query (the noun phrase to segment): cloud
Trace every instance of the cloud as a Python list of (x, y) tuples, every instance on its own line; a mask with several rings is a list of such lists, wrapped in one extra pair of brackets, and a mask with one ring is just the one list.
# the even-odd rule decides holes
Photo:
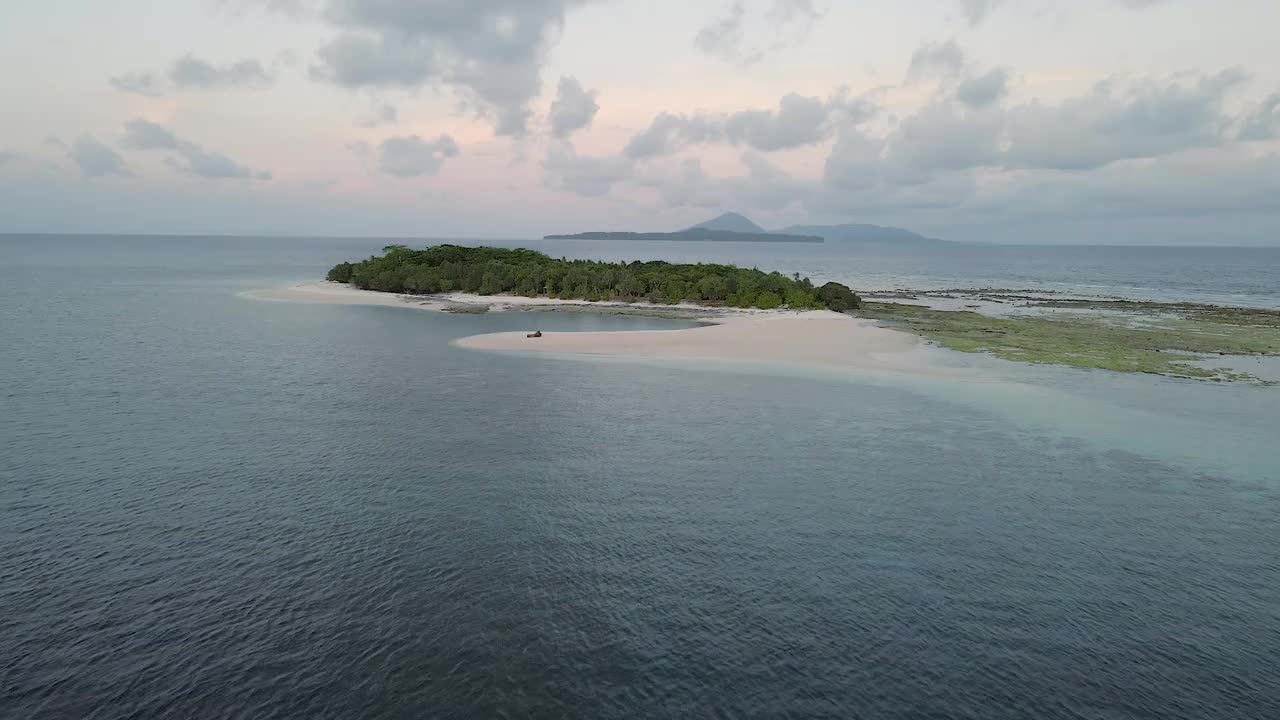
[[(972, 27), (981, 23), (997, 9), (1005, 4), (1005, 0), (958, 0), (960, 12)], [(1108, 0), (1114, 5), (1129, 9), (1136, 10), (1148, 8), (1167, 3), (1170, 0)]]
[(852, 128), (841, 131), (825, 163), (823, 179), (825, 184), (832, 187), (850, 190), (864, 189), (873, 186), (879, 182), (882, 175), (884, 143), (881, 139), (871, 137), (856, 129)]
[(365, 120), (358, 123), (359, 127), (373, 128), (388, 125), (394, 125), (398, 120), (398, 108), (394, 105), (388, 103), (384, 103), (375, 107), (372, 116)]
[(1009, 75), (1005, 69), (995, 68), (984, 74), (962, 80), (956, 88), (956, 98), (963, 104), (972, 108), (984, 108), (1000, 102), (1007, 95)]
[(429, 82), (437, 71), (432, 54), (420, 44), (407, 38), (350, 33), (340, 35), (319, 49), (320, 66), (312, 68), (312, 77), (355, 90), (366, 87), (398, 87), (413, 88)]
[(826, 15), (826, 10), (819, 10), (812, 0), (775, 0), (768, 13), (768, 17), (775, 22), (784, 24), (793, 22), (812, 23), (821, 19)]
[(746, 43), (748, 14), (743, 0), (735, 0), (722, 16), (712, 19), (697, 32), (694, 39), (695, 48), (713, 57), (735, 64), (748, 65), (761, 61), (769, 55), (806, 38), (814, 24), (826, 15), (826, 11), (818, 9), (812, 0), (775, 0), (763, 16), (765, 32), (769, 33), (769, 38), (756, 38), (765, 42), (752, 43), (749, 48)]
[(711, 21), (700, 29), (695, 36), (694, 43), (695, 47), (705, 53), (732, 62), (740, 61), (741, 48), (743, 41), (743, 23), (745, 16), (745, 7), (742, 0), (735, 0), (724, 16)]
[(1160, 158), (1125, 161), (1088, 173), (1045, 170), (1011, 173), (988, 184), (964, 209), (1009, 218), (1059, 222), (1090, 218), (1105, 219), (1211, 216), (1222, 213), (1275, 213), (1274, 198), (1280, 194), (1280, 155), (1272, 154), (1257, 157), (1233, 149), (1194, 149)]
[(77, 139), (67, 150), (68, 157), (78, 166), (85, 177), (123, 176), (127, 177), (133, 175), (126, 167), (122, 156), (112, 148), (87, 135)]
[(791, 93), (782, 97), (776, 109), (755, 109), (726, 114), (705, 114), (681, 115), (663, 112), (654, 118), (649, 127), (633, 136), (624, 149), (624, 154), (633, 158), (655, 157), (672, 153), (690, 145), (720, 143), (747, 147), (766, 152), (796, 148), (820, 142), (830, 137), (840, 123), (861, 123), (874, 116), (880, 108), (866, 96), (851, 97), (844, 89), (828, 100)]
[(649, 127), (633, 136), (624, 147), (624, 155), (633, 158), (642, 158), (664, 155), (675, 151), (686, 145), (722, 141), (724, 137), (723, 117), (712, 117), (701, 114), (687, 115), (663, 112), (656, 116)]
[(176, 170), (199, 177), (210, 179), (247, 179), (268, 180), (272, 179), (272, 173), (265, 171), (254, 171), (218, 152), (206, 151), (194, 144), (186, 144), (179, 148), (180, 161), (170, 157), (167, 162)]
[(226, 65), (216, 66), (191, 54), (187, 54), (175, 61), (168, 76), (175, 87), (181, 89), (211, 89), (264, 86), (270, 83), (271, 79), (259, 61), (251, 59), (246, 59)]
[(982, 72), (970, 60), (965, 52), (953, 38), (943, 42), (925, 43), (913, 52), (905, 80), (910, 83), (928, 79), (938, 79), (942, 88), (953, 88), (955, 96), (964, 105), (974, 108), (983, 108), (999, 103), (1008, 92), (1009, 72), (1003, 68), (995, 68)]
[(320, 14), (320, 4), (323, 0), (212, 0), (213, 4), (234, 14), (242, 14), (254, 10), (261, 10), (297, 19), (310, 19)]
[(1280, 153), (1260, 155), (1232, 141), (1257, 117), (1280, 108), (1280, 100), (1264, 102), (1239, 119), (1223, 111), (1224, 95), (1245, 80), (1242, 72), (1230, 70), (1197, 78), (1147, 79), (1128, 83), (1115, 79), (1098, 84), (1091, 92), (1053, 104), (1029, 103), (1006, 110), (993, 105), (976, 108), (942, 92), (923, 108), (903, 119), (885, 138), (874, 137), (853, 126), (843, 126), (825, 164), (821, 187), (804, 197), (805, 206), (813, 212), (901, 218), (935, 212), (940, 222), (1029, 223), (1075, 223), (1078, 219), (1204, 217), (1225, 212), (1274, 213), (1274, 198), (1280, 195)]
[(1227, 92), (1248, 78), (1239, 70), (1228, 70), (1187, 84), (1179, 80), (1148, 80), (1128, 86), (1115, 79), (1100, 82), (1086, 95), (1068, 99), (1055, 106), (1035, 102), (1010, 109), (1007, 120), (1006, 166), (1030, 168), (1087, 169), (1126, 159), (1158, 156), (1190, 148), (1222, 144), (1230, 119), (1221, 108)]
[(109, 78), (109, 84), (119, 91), (151, 97), (157, 97), (176, 90), (207, 90), (239, 88), (265, 87), (271, 83), (272, 79), (258, 60), (246, 59), (224, 65), (218, 66), (188, 53), (174, 61), (167, 74), (167, 81), (152, 73), (129, 73)]
[(127, 147), (139, 150), (153, 150), (157, 149), (174, 150), (178, 149), (180, 143), (177, 137), (170, 129), (152, 122), (139, 118), (126, 123), (123, 144)]
[(384, 173), (403, 178), (436, 175), (446, 159), (456, 156), (459, 152), (459, 146), (449, 135), (443, 134), (432, 140), (424, 140), (417, 135), (391, 137), (383, 141), (378, 149), (378, 165)]
[(962, 13), (971, 25), (976, 25), (982, 22), (1001, 2), (1001, 0), (959, 0)]
[[(1268, 121), (1264, 106), (1242, 124), (1224, 111), (1225, 95), (1248, 78), (1239, 69), (1191, 79), (1180, 77), (1127, 82), (1117, 77), (1098, 83), (1090, 92), (1051, 104), (1035, 101), (1004, 108), (999, 106), (1007, 91), (1007, 72), (998, 68), (978, 76), (963, 75), (953, 89), (945, 88), (929, 103), (903, 118), (884, 140), (883, 163), (875, 171), (904, 183), (926, 182), (934, 172), (980, 168), (1086, 170), (1129, 159), (1157, 157), (1193, 148), (1222, 146), (1232, 138), (1233, 127), (1252, 136), (1263, 132)], [(852, 140), (845, 138), (837, 144), (833, 159), (849, 151)]]
[(15, 162), (21, 158), (19, 154), (9, 151), (0, 151), (0, 168), (11, 162)]
[[(932, 137), (924, 136), (920, 149), (904, 150), (902, 137), (883, 139), (869, 136), (855, 127), (842, 129), (825, 164), (821, 188), (806, 200), (810, 210), (840, 214), (888, 213), (952, 207), (972, 196), (977, 186), (971, 171), (921, 172), (904, 164), (910, 152), (941, 152)], [(922, 130), (917, 130), (912, 134), (919, 136)]]
[[(960, 216), (969, 212), (1011, 217), (1031, 204), (1026, 216), (1071, 219), (1072, 213), (1142, 217), (1236, 208), (1263, 211), (1280, 187), (1280, 174), (1266, 176), (1280, 167), (1280, 155), (1253, 156), (1232, 144), (1237, 137), (1270, 138), (1280, 97), (1268, 99), (1237, 119), (1224, 110), (1225, 95), (1248, 77), (1236, 69), (1203, 76), (1100, 82), (1088, 93), (1052, 104), (1032, 102), (1005, 109), (992, 100), (996, 92), (941, 91), (929, 104), (904, 118), (884, 138), (872, 136), (853, 125), (843, 125), (824, 167), (821, 188), (804, 197), (811, 211), (852, 214), (933, 211)], [(982, 76), (965, 81), (977, 86), (1003, 87), (1004, 82)]]
[(595, 157), (578, 155), (572, 144), (566, 141), (555, 141), (550, 144), (542, 166), (549, 185), (553, 187), (589, 197), (605, 196), (616, 184), (630, 178), (634, 170), (634, 161), (624, 156), (613, 156)]
[(760, 150), (769, 151), (798, 147), (819, 142), (826, 134), (828, 118), (828, 108), (821, 99), (814, 97), (804, 97), (793, 93), (782, 97), (777, 110), (752, 110), (735, 113), (727, 118), (724, 125), (727, 138), (732, 144), (745, 144)]
[(818, 185), (813, 181), (798, 179), (770, 163), (766, 157), (753, 151), (747, 151), (740, 157), (740, 161), (747, 171), (746, 175), (710, 179), (710, 183), (727, 201), (721, 206), (730, 207), (747, 207), (771, 211), (783, 209), (812, 195)]
[(926, 43), (913, 52), (907, 74), (907, 81), (913, 81), (935, 77), (953, 77), (960, 74), (968, 64), (967, 57), (955, 40), (951, 39), (943, 43)]
[(709, 176), (698, 158), (686, 158), (675, 166), (653, 167), (637, 178), (637, 185), (653, 189), (667, 207), (717, 208), (733, 207), (775, 211), (789, 206), (814, 193), (815, 184), (811, 181), (799, 180), (771, 164), (765, 157), (752, 151), (747, 151), (739, 159), (747, 174), (732, 176)]
[(595, 91), (586, 91), (575, 77), (565, 76), (560, 79), (557, 96), (550, 109), (550, 119), (553, 135), (561, 139), (569, 137), (574, 131), (588, 127), (599, 109)]
[(256, 171), (218, 152), (206, 150), (198, 144), (180, 138), (169, 128), (140, 118), (127, 122), (122, 144), (131, 149), (143, 151), (169, 151), (174, 154), (166, 157), (166, 163), (175, 170), (181, 173), (208, 179), (248, 179), (269, 180), (272, 176), (270, 172)]
[(149, 97), (157, 97), (163, 95), (165, 91), (162, 82), (150, 73), (127, 73), (120, 76), (109, 77), (109, 85), (122, 92), (141, 95)]
[(394, 87), (417, 88), (438, 83), (452, 88), (485, 117), (491, 120), (498, 135), (521, 135), (527, 131), (530, 101), (541, 93), (540, 73), (549, 47), (564, 24), (566, 11), (586, 0), (398, 0), (328, 0), (323, 16), (340, 32), (318, 51), (318, 62), (312, 69), (312, 77), (348, 88)]
[(1005, 116), (998, 111), (987, 112), (961, 108), (944, 101), (936, 101), (904, 119), (888, 139), (886, 159), (889, 171), (906, 183), (916, 183), (925, 181), (931, 172), (939, 170), (958, 170), (997, 165), (1004, 161), (1001, 145)]
[(1280, 92), (1271, 95), (1263, 101), (1244, 118), (1242, 126), (1238, 134), (1239, 139), (1246, 141), (1254, 141), (1274, 139), (1280, 136)]

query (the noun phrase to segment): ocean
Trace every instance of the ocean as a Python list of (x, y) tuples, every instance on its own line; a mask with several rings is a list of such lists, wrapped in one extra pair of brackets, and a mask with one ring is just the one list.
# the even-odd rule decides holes
[[(1280, 389), (1022, 365), (971, 355), (945, 355), (986, 375), (979, 383), (788, 368), (527, 357), (460, 350), (449, 340), (477, 333), (531, 328), (526, 314), (446, 315), (392, 307), (311, 305), (255, 300), (250, 291), (317, 279), (334, 263), (375, 253), (389, 240), (0, 236), (0, 718), (824, 717), (1260, 719), (1280, 716)], [(730, 262), (848, 282), (857, 289), (985, 287), (1280, 307), (1280, 249), (960, 247), (914, 251), (848, 246), (500, 241), (572, 257)], [(671, 328), (686, 322), (630, 317), (539, 314), (541, 330)]]

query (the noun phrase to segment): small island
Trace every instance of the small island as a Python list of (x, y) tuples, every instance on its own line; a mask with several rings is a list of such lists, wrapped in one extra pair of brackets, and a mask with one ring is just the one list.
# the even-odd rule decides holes
[[(683, 330), (552, 333), (533, 344), (525, 332), (482, 335), (457, 341), (464, 348), (646, 357), (692, 357), (846, 367), (932, 374), (954, 374), (954, 370), (918, 366), (906, 353), (921, 339), (950, 350), (988, 354), (1011, 361), (1152, 374), (1191, 379), (1274, 385), (1278, 382), (1253, 373), (1247, 363), (1280, 357), (1280, 310), (1118, 300), (1046, 299), (1033, 292), (990, 289), (868, 293), (867, 301), (840, 282), (816, 286), (807, 278), (719, 264), (678, 264), (660, 261), (608, 262), (556, 259), (534, 250), (440, 245), (419, 250), (391, 244), (381, 254), (356, 263), (340, 263), (327, 273), (329, 282), (274, 294), (276, 299), (367, 304), (402, 304), (451, 312), (486, 312), (492, 307), (503, 309), (586, 311), (651, 315), (700, 320), (705, 326)], [(1017, 311), (995, 316), (972, 311), (980, 301), (1015, 307)], [(963, 311), (929, 307), (931, 300), (968, 302)]]
[(533, 250), (486, 247), (466, 247), (445, 244), (416, 251), (400, 244), (387, 246), (382, 254), (357, 263), (342, 262), (330, 270), (326, 279), (365, 290), (422, 295), (455, 292), (596, 301), (650, 302), (674, 305), (684, 302), (713, 307), (807, 310), (826, 309), (841, 312), (859, 307), (861, 300), (847, 285), (831, 282), (817, 288), (808, 278), (720, 264), (675, 264), (662, 261), (609, 262), (557, 259)]

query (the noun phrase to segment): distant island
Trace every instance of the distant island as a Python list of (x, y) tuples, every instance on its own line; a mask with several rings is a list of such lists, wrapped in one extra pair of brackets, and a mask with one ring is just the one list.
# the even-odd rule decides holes
[(620, 240), (645, 241), (725, 242), (792, 243), (823, 243), (824, 239), (819, 236), (799, 235), (779, 233), (752, 233), (716, 230), (701, 228), (691, 228), (686, 230), (666, 233), (654, 232), (649, 233), (629, 232), (605, 232), (599, 231), (570, 234), (546, 235), (543, 239), (552, 240)]
[(948, 241), (926, 237), (902, 228), (864, 224), (820, 225), (794, 225), (774, 231), (766, 230), (740, 213), (727, 212), (717, 217), (683, 230), (668, 232), (595, 231), (572, 234), (556, 234), (543, 236), (548, 240), (619, 240), (642, 241), (738, 242), (796, 243), (853, 242), (898, 245), (919, 245), (942, 244)]
[(952, 245), (950, 241), (926, 237), (905, 229), (893, 227), (867, 224), (845, 224), (841, 225), (793, 225), (777, 232), (800, 235), (817, 235), (831, 242), (862, 243), (896, 245)]
[(382, 254), (357, 263), (342, 262), (331, 269), (326, 279), (367, 290), (424, 295), (451, 292), (475, 293), (481, 295), (511, 294), (524, 296), (593, 301), (612, 300), (674, 304), (686, 301), (707, 306), (771, 309), (785, 307), (795, 310), (829, 309), (840, 312), (859, 307), (861, 300), (847, 285), (831, 282), (816, 288), (808, 278), (720, 264), (677, 264), (661, 261), (609, 262), (557, 259), (533, 250), (443, 245), (414, 250), (402, 245), (389, 245)]
[(712, 219), (693, 226), (688, 230), (701, 229), (741, 233), (766, 234), (770, 231), (768, 231), (745, 216), (736, 212), (726, 212)]

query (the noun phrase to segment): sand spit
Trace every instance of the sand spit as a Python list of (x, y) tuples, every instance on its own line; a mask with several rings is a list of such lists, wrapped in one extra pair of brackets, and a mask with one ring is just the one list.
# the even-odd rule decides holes
[[(688, 329), (596, 332), (545, 332), (541, 338), (528, 338), (525, 331), (476, 335), (455, 341), (459, 347), (477, 350), (648, 359), (698, 359), (758, 362), (931, 374), (949, 374), (926, 366), (911, 352), (923, 344), (916, 336), (834, 312), (708, 308), (690, 305), (674, 306), (616, 302), (593, 302), (512, 296), (482, 296), (457, 293), (428, 296), (400, 295), (362, 290), (331, 282), (313, 282), (282, 289), (258, 291), (250, 294), (260, 299), (331, 304), (385, 305), (435, 310), (487, 308), (492, 311), (550, 309), (625, 309), (642, 314), (647, 308), (666, 315), (679, 310), (708, 324)], [(531, 316), (528, 333), (538, 329), (536, 318)]]

